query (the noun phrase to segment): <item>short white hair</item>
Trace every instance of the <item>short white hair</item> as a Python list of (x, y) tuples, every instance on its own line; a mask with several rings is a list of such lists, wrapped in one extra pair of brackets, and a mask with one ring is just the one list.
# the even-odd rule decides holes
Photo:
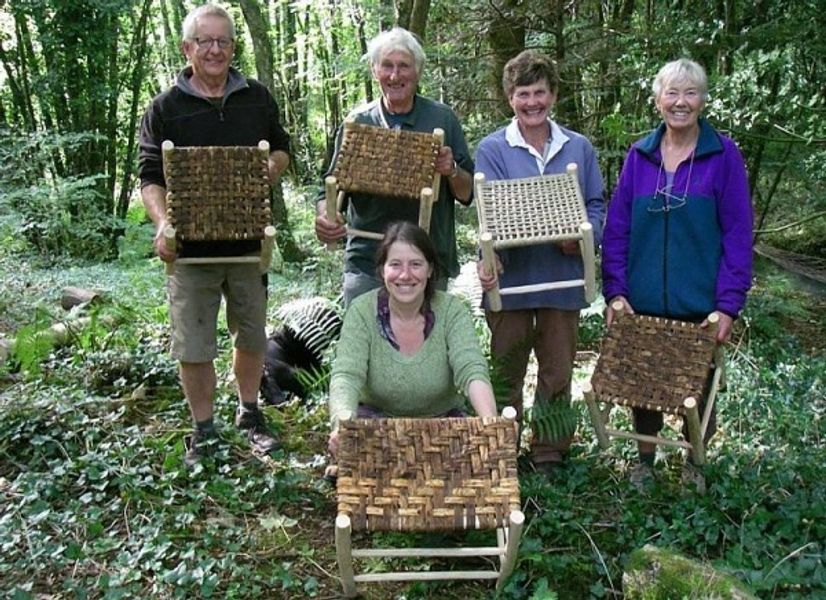
[(380, 62), (382, 55), (394, 51), (404, 51), (413, 57), (418, 75), (422, 74), (426, 57), (421, 45), (416, 36), (410, 32), (400, 27), (395, 27), (377, 35), (368, 44), (367, 51), (364, 56), (372, 68)]
[(663, 90), (671, 84), (677, 82), (686, 81), (697, 87), (704, 101), (708, 100), (708, 82), (706, 73), (703, 67), (696, 62), (687, 58), (681, 58), (664, 65), (659, 71), (653, 80), (652, 87), (653, 94), (655, 99), (659, 97)]
[(208, 3), (197, 7), (188, 13), (183, 22), (182, 29), (182, 40), (191, 40), (195, 38), (196, 29), (198, 20), (203, 17), (214, 16), (225, 19), (229, 25), (230, 35), (233, 40), (236, 38), (236, 33), (234, 21), (225, 9), (217, 5)]

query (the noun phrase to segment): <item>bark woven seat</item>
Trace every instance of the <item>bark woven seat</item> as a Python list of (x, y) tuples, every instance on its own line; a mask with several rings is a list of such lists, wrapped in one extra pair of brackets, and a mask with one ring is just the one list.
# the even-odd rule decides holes
[[(584, 387), (585, 397), (600, 444), (606, 448), (609, 436), (635, 439), (661, 444), (674, 445), (690, 449), (697, 464), (704, 462), (703, 436), (708, 426), (708, 420), (722, 373), (722, 359), (715, 340), (718, 319), (716, 314), (709, 315), (709, 326), (704, 328), (698, 324), (656, 317), (623, 313), (621, 303), (616, 303), (614, 307), (617, 317), (602, 340), (600, 356), (590, 381)], [(662, 412), (677, 415), (687, 420), (690, 440), (684, 441), (606, 429), (611, 404)], [(701, 421), (698, 409), (698, 400), (707, 397), (706, 407)], [(608, 408), (600, 412), (596, 401), (607, 403)]]
[[(358, 419), (341, 421), (339, 428), (336, 541), (342, 581), (346, 595), (355, 594), (355, 582), (471, 578), (497, 579), (500, 585), (512, 570), (524, 518), (520, 510), (520, 498), (517, 474), (517, 426), (511, 408), (504, 417), (432, 419)], [(451, 531), (473, 529), (494, 529), (497, 534), (497, 544), (479, 548), (373, 549), (351, 550), (350, 529), (364, 532), (387, 531)], [(377, 556), (413, 557), (430, 556), (458, 557), (499, 556), (499, 570), (459, 571), (408, 571), (370, 575), (354, 575), (352, 558)]]
[(195, 241), (219, 241), (264, 240), (261, 257), (211, 257), (207, 259), (177, 259), (177, 263), (262, 262), (262, 270), (266, 270), (271, 255), (272, 241), (275, 231), (271, 224), (268, 166), (269, 145), (265, 140), (253, 147), (176, 147), (168, 140), (162, 144), (164, 172), (167, 190), (166, 203), (168, 227), (165, 233), (168, 244), (175, 248), (178, 242)]
[(592, 302), (596, 295), (593, 231), (588, 219), (577, 176), (577, 165), (570, 163), (566, 173), (518, 179), (486, 181), (484, 174), (478, 172), (475, 177), (476, 200), (483, 262), (490, 273), (495, 268), (494, 250), (574, 240), (579, 242), (584, 268), (584, 279), (488, 290), (489, 307), (494, 311), (501, 310), (500, 295), (518, 294), (572, 287), (584, 287), (586, 301)]
[[(416, 201), (420, 203), (419, 224), (424, 230), (429, 230), (432, 205), (438, 198), (440, 176), (435, 167), (439, 150), (443, 143), (444, 131), (437, 128), (431, 133), (392, 129), (357, 123), (353, 120), (348, 120), (344, 123), (341, 143), (332, 175), (325, 180), (328, 218), (334, 219), (336, 211), (341, 209), (346, 194), (357, 193), (373, 195), (377, 201)], [(370, 232), (349, 228), (348, 235), (381, 239), (382, 232)]]

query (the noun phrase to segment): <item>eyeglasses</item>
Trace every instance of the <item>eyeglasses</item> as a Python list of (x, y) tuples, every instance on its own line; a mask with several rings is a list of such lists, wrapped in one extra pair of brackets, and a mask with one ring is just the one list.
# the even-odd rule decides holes
[(648, 212), (653, 213), (663, 212), (667, 213), (682, 207), (687, 203), (687, 190), (680, 196), (673, 194), (670, 187), (666, 186), (657, 189), (647, 209)]
[(207, 51), (212, 48), (212, 47), (215, 42), (222, 51), (232, 46), (234, 40), (230, 38), (194, 38), (194, 40), (197, 45), (199, 50), (203, 51)]
[(696, 152), (692, 151), (689, 164), (685, 187), (682, 196), (678, 196), (673, 193), (673, 183), (659, 186), (664, 168), (662, 161), (660, 163), (657, 175), (657, 186), (646, 210), (650, 213), (667, 213), (685, 206), (692, 177), (693, 165)]

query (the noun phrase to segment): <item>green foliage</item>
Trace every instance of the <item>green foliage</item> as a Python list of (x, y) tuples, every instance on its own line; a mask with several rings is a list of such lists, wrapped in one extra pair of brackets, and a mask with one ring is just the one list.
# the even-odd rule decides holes
[(572, 437), (576, 429), (578, 418), (578, 413), (572, 406), (570, 400), (570, 394), (566, 392), (551, 399), (537, 399), (527, 414), (527, 419), (531, 424), (537, 439), (545, 443), (552, 443), (563, 439)]
[(0, 198), (0, 212), (14, 212), (18, 217), (18, 231), (22, 238), (45, 259), (54, 260), (62, 256), (96, 259), (108, 258), (111, 254), (117, 221), (107, 210), (107, 201), (102, 188), (104, 175), (78, 175), (56, 176), (59, 169), (56, 163), (65, 161), (65, 156), (83, 151), (85, 145), (101, 137), (93, 134), (58, 134), (51, 132), (29, 136), (21, 136), (0, 128), (0, 146), (6, 145), (2, 153), (8, 167), (0, 176), (0, 187), (6, 187), (10, 190)]

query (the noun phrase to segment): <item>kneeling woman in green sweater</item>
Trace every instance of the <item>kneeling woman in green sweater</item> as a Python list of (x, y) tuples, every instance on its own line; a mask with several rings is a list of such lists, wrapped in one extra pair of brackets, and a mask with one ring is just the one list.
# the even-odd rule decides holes
[(331, 376), (329, 401), (332, 429), (328, 448), (335, 457), (338, 447), (338, 419), (355, 416), (361, 418), (406, 417), (463, 417), (466, 395), (478, 416), (496, 416), (496, 407), (486, 361), (480, 348), (469, 312), (460, 299), (435, 289), (435, 281), (438, 277), (436, 251), (427, 233), (413, 223), (397, 222), (389, 226), (377, 254), (377, 271), (384, 285), (355, 299), (346, 313)]

